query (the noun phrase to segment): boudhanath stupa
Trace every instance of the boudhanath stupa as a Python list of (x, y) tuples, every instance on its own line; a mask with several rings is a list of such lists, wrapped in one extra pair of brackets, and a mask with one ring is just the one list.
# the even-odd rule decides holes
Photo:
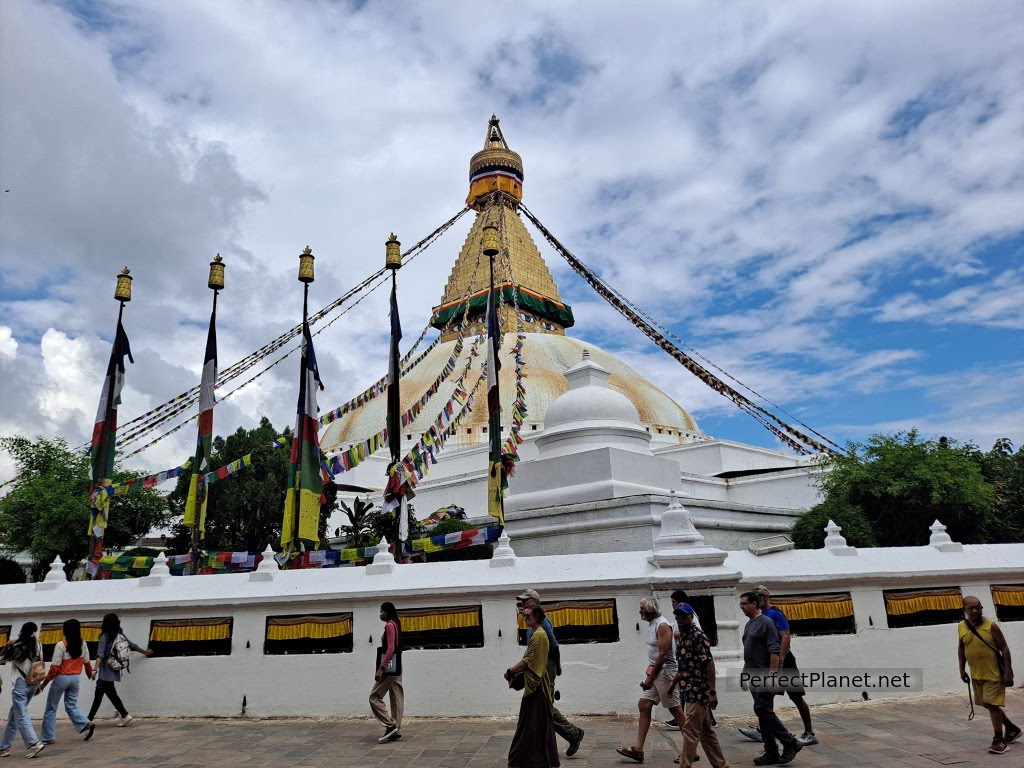
[[(470, 158), (468, 205), (477, 213), (430, 321), (442, 334), (424, 358), (401, 376), (402, 409), (409, 409), (460, 349), (458, 366), (470, 361), (470, 339), (483, 332), (490, 279), (480, 257), (485, 226), (498, 227), (506, 256), (495, 262), (494, 282), (504, 300), (498, 312), (503, 340), (500, 379), (502, 414), (510, 414), (516, 396), (515, 359), (517, 336), (524, 377), (526, 413), (520, 428), (519, 462), (505, 501), (507, 528), (521, 552), (535, 554), (649, 549), (657, 533), (658, 519), (672, 492), (681, 494), (710, 544), (727, 549), (744, 549), (750, 539), (786, 532), (796, 517), (819, 500), (809, 459), (705, 435), (689, 412), (655, 384), (611, 352), (566, 334), (575, 326), (572, 308), (565, 303), (538, 247), (517, 211), (523, 195), (524, 167), (522, 157), (508, 146), (496, 116), (491, 116), (483, 148)], [(463, 419), (446, 444), (442, 459), (416, 487), (416, 509), (420, 516), (455, 503), (473, 516), (481, 515), (486, 492), (488, 460), (487, 408), (477, 407)], [(328, 425), (321, 433), (321, 449), (329, 455), (378, 432), (386, 420), (386, 398), (376, 398)], [(382, 488), (389, 459), (382, 450), (345, 474), (345, 483), (372, 488)], [(413, 444), (435, 416), (428, 407), (403, 429), (403, 446)], [(442, 403), (454, 392), (454, 375), (443, 382), (435, 397)], [(486, 358), (481, 354), (472, 359), (467, 380), (475, 380)], [(510, 419), (502, 415), (503, 437)]]

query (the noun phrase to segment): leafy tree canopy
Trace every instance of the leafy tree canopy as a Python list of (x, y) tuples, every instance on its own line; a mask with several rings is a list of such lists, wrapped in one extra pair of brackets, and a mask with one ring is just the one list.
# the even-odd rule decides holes
[[(33, 577), (38, 578), (45, 574), (54, 557), (59, 554), (70, 574), (87, 555), (88, 545), (90, 470), (88, 454), (72, 452), (63, 438), (30, 440), (21, 436), (0, 438), (0, 447), (12, 456), (19, 476), (11, 491), (0, 500), (0, 534), (3, 540), (3, 548), (11, 552), (27, 551), (33, 560)], [(129, 495), (111, 498), (109, 522), (104, 539), (105, 548), (120, 549), (169, 521), (166, 501), (156, 491), (145, 489)], [(112, 479), (116, 482), (140, 476), (144, 473), (116, 470)]]
[(989, 453), (983, 453), (975, 446), (941, 438), (937, 441), (921, 440), (916, 430), (889, 435), (874, 435), (865, 443), (848, 443), (846, 455), (835, 455), (821, 460), (826, 471), (818, 479), (825, 500), (800, 518), (793, 528), (794, 540), (801, 548), (823, 547), (824, 534), (821, 530), (830, 517), (844, 528), (843, 534), (851, 545), (869, 546), (872, 539), (880, 546), (909, 546), (927, 544), (930, 534), (929, 525), (938, 518), (955, 541), (970, 543), (1020, 540), (1024, 527), (1024, 452), (1013, 453), (1010, 441), (1000, 440)]
[[(251, 453), (253, 457), (252, 466), (209, 486), (205, 537), (201, 546), (206, 551), (262, 551), (268, 543), (275, 549), (279, 547), (289, 460), (289, 448), (271, 448), (275, 438), (283, 434), (290, 438), (291, 430), (280, 431), (264, 416), (258, 427), (251, 429), (240, 428), (227, 438), (217, 437), (213, 442), (211, 469), (215, 470)], [(180, 518), (167, 545), (171, 551), (184, 554), (191, 550), (191, 530), (179, 523), (184, 513), (191, 476), (184, 472), (168, 499), (173, 517)], [(319, 533), (322, 548), (327, 534), (327, 522), (333, 510), (337, 508), (337, 490), (332, 482), (324, 485), (324, 501), (320, 510)]]

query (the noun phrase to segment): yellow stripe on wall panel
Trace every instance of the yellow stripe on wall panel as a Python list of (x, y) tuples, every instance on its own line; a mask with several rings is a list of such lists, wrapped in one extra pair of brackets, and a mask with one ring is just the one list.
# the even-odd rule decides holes
[(399, 616), (403, 632), (414, 632), (443, 630), (459, 628), (476, 627), (481, 625), (480, 610), (479, 606), (431, 609), (399, 610)]
[(187, 642), (231, 639), (231, 618), (218, 618), (213, 619), (162, 620), (153, 622), (150, 634), (150, 642)]
[(800, 621), (807, 620), (820, 620), (848, 618), (854, 615), (852, 599), (849, 593), (832, 595), (792, 596), (771, 597), (772, 603), (782, 611), (788, 620)]
[(994, 604), (1006, 607), (1024, 607), (1024, 586), (1016, 585), (1001, 585), (997, 586), (992, 586), (991, 590)]
[(962, 609), (962, 596), (959, 590), (932, 590), (926, 591), (898, 594), (885, 593), (885, 601), (887, 613), (894, 616), (906, 615), (924, 611), (931, 611), (954, 610)]
[[(610, 626), (615, 624), (614, 616), (615, 610), (614, 601), (608, 601), (575, 603), (567, 601), (553, 604), (543, 607), (554, 628), (566, 626)], [(527, 629), (520, 611), (517, 621), (519, 629)]]
[(277, 619), (268, 620), (266, 639), (271, 641), (309, 639), (331, 639), (352, 634), (353, 624), (351, 616), (347, 618), (325, 621), (317, 621), (306, 619), (283, 620)]

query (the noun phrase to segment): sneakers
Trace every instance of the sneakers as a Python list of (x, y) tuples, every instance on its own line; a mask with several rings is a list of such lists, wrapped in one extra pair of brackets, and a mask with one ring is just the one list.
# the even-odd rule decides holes
[(778, 764), (780, 760), (779, 755), (770, 755), (766, 753), (762, 753), (761, 755), (753, 760), (753, 764), (758, 766), (773, 765)]
[(120, 727), (125, 727), (129, 725), (133, 722), (134, 718), (131, 714), (128, 714), (123, 717), (119, 718), (119, 722), (116, 724)]
[(1008, 745), (1014, 742), (1022, 735), (1022, 730), (1020, 727), (1016, 727), (1012, 729), (1006, 728), (1004, 736), (1004, 740)]
[(994, 754), (1002, 754), (1008, 751), (1008, 745), (1006, 741), (1001, 738), (994, 738), (988, 750), (989, 753)]
[(663, 727), (670, 730), (679, 730), (679, 725), (674, 718), (662, 723)]
[(814, 732), (808, 731), (802, 734), (798, 739), (798, 742), (804, 747), (819, 744)]
[(400, 737), (399, 730), (397, 724), (386, 728), (385, 729), (384, 735), (378, 739), (378, 743), (382, 744), (387, 743)]
[(792, 741), (787, 745), (785, 746), (779, 759), (779, 764), (785, 765), (793, 761), (798, 752), (801, 750), (803, 745), (794, 737)]
[(762, 737), (759, 728), (755, 726), (745, 726), (737, 728), (740, 733), (747, 738), (758, 742), (762, 742)]
[(584, 730), (581, 728), (577, 728), (578, 733), (575, 739), (571, 741), (565, 754), (568, 758), (574, 756), (578, 751), (584, 736)]
[(5, 757), (10, 756), (10, 748), (3, 748), (5, 749), (0, 749), (0, 757)]
[(29, 747), (26, 753), (26, 758), (35, 758), (46, 746), (42, 741), (38, 741), (30, 747)]

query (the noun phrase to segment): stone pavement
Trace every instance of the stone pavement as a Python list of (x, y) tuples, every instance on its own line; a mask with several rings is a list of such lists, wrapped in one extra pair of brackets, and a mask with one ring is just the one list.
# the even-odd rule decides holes
[[(58, 723), (58, 743), (47, 747), (37, 758), (52, 766), (98, 767), (127, 766), (173, 766), (177, 768), (234, 768), (252, 765), (294, 768), (370, 766), (433, 768), (504, 768), (515, 722), (507, 719), (407, 719), (403, 740), (382, 746), (375, 742), (381, 731), (374, 721), (358, 719), (138, 719), (126, 729), (100, 719), (93, 741), (83, 744), (61, 711)], [(976, 719), (968, 723), (966, 695), (951, 695), (895, 702), (861, 702), (811, 707), (820, 745), (803, 749), (792, 765), (796, 768), (844, 766), (903, 768), (1024, 766), (1024, 738), (999, 757), (986, 752), (991, 736), (988, 713), (978, 707)], [(564, 768), (603, 768), (637, 765), (616, 755), (614, 748), (632, 743), (637, 721), (626, 717), (582, 717), (573, 719), (587, 731), (579, 755), (561, 760)], [(718, 733), (732, 767), (749, 766), (761, 747), (738, 734), (735, 726), (753, 722), (753, 718), (720, 718)], [(655, 727), (648, 738), (645, 765), (672, 768), (680, 740), (679, 733)], [(1024, 721), (1024, 690), (1008, 692), (1008, 714), (1016, 723)], [(779, 712), (791, 728), (800, 721), (788, 702)], [(24, 759), (20, 737), (10, 757)], [(709, 768), (705, 757), (696, 766)], [(564, 755), (565, 743), (559, 740), (559, 749)]]

